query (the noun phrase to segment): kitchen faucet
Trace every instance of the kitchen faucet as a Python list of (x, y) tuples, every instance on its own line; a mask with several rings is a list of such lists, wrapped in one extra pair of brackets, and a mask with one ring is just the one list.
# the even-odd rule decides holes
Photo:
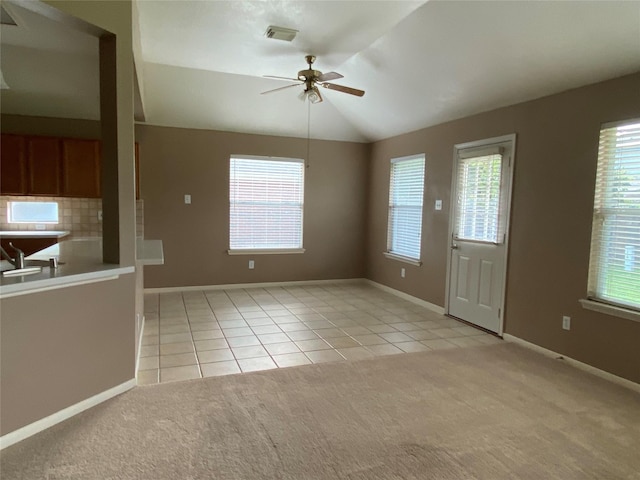
[(16, 269), (25, 269), (25, 256), (23, 251), (16, 247), (9, 241), (9, 246), (17, 252), (15, 258), (12, 258), (5, 249), (0, 246), (1, 253), (4, 258), (10, 262)]

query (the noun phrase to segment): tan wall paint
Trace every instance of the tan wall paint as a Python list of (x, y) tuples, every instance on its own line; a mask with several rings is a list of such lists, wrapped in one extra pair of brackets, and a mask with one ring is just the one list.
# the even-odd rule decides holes
[[(117, 188), (118, 206), (118, 228), (120, 259), (120, 265), (135, 265), (135, 190), (133, 117), (134, 113), (132, 14), (132, 5), (130, 0), (81, 2), (72, 0), (45, 0), (46, 3), (66, 13), (81, 19), (116, 35), (116, 66), (117, 104), (115, 110), (107, 112), (108, 118), (104, 119), (104, 112), (101, 113), (103, 123), (117, 119), (117, 155), (118, 159), (117, 186), (109, 187), (102, 193), (105, 198), (113, 194), (111, 188)], [(109, 232), (105, 225), (104, 240), (110, 243)], [(106, 223), (106, 211), (110, 206), (105, 205), (105, 221)]]
[[(136, 125), (136, 135), (140, 150), (141, 195), (145, 203), (145, 237), (163, 239), (165, 265), (145, 267), (145, 287), (168, 287), (362, 277), (364, 270), (364, 236), (366, 216), (366, 177), (369, 146), (356, 143), (325, 141), (311, 141), (311, 165), (305, 170), (304, 254), (279, 255), (231, 256), (227, 255), (229, 211), (228, 166), (230, 154), (242, 154), (305, 158), (307, 142), (303, 139)], [(184, 205), (184, 194), (192, 195), (192, 205)], [(255, 259), (255, 270), (248, 270), (248, 259)]]
[(136, 275), (130, 274), (114, 280), (3, 299), (0, 323), (0, 373), (2, 380), (0, 392), (0, 434), (6, 434), (127, 381), (135, 377), (134, 347), (135, 327), (130, 314), (134, 307), (133, 289)]
[[(132, 273), (115, 280), (78, 287), (68, 287), (42, 293), (31, 294), (2, 300), (1, 339), (1, 433), (5, 434), (134, 378), (135, 360), (135, 277)], [(49, 11), (51, 6), (117, 35), (117, 141), (118, 183), (108, 186), (117, 192), (119, 203), (119, 240), (121, 265), (135, 265), (134, 129), (133, 124), (133, 75), (131, 1), (86, 2), (68, 1), (46, 1), (33, 7)]]
[[(447, 266), (449, 217), (453, 148), (455, 144), (513, 133), (517, 134), (506, 305), (505, 332), (636, 382), (640, 382), (640, 323), (584, 310), (577, 301), (586, 295), (593, 197), (599, 129), (602, 122), (640, 117), (640, 73), (428, 128), (373, 144), (370, 177), (367, 260), (368, 278), (441, 306), (445, 305), (445, 278)], [(385, 258), (389, 169), (389, 159), (414, 153), (426, 153), (425, 205), (423, 216), (423, 266), (415, 267)], [(560, 329), (562, 315), (572, 316), (571, 332)], [(433, 209), (436, 198), (443, 199), (443, 210), (438, 212)], [(405, 280), (400, 278), (400, 267), (407, 268)]]

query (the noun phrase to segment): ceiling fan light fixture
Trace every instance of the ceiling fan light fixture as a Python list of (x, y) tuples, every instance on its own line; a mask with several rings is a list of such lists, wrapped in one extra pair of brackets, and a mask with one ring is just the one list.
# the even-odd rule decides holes
[(295, 38), (298, 31), (296, 30), (283, 27), (273, 26), (269, 26), (264, 34), (267, 38), (286, 41), (291, 42)]
[(322, 97), (317, 87), (315, 85), (312, 89), (308, 90), (307, 96), (310, 102), (314, 104), (319, 103), (323, 101)]

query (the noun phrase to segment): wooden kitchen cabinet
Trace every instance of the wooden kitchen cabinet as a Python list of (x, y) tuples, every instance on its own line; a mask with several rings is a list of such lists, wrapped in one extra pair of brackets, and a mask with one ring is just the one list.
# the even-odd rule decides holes
[(70, 139), (66, 138), (62, 140), (62, 166), (63, 182), (62, 195), (68, 197), (98, 198), (101, 197), (100, 154), (100, 142), (96, 140)]
[(26, 137), (27, 145), (27, 173), (28, 177), (27, 194), (32, 195), (42, 195), (57, 196), (61, 194), (61, 152), (59, 139), (54, 137)]
[(25, 138), (20, 135), (1, 134), (0, 145), (1, 149), (0, 154), (0, 193), (4, 195), (23, 195), (27, 193), (26, 170), (26, 147)]

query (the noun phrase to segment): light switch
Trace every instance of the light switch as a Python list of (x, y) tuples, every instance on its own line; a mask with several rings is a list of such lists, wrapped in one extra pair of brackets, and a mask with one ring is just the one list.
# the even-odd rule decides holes
[(435, 210), (442, 210), (442, 200), (438, 199), (435, 202)]
[(184, 197), (184, 203), (187, 204), (191, 204), (191, 195), (187, 194), (185, 194)]

